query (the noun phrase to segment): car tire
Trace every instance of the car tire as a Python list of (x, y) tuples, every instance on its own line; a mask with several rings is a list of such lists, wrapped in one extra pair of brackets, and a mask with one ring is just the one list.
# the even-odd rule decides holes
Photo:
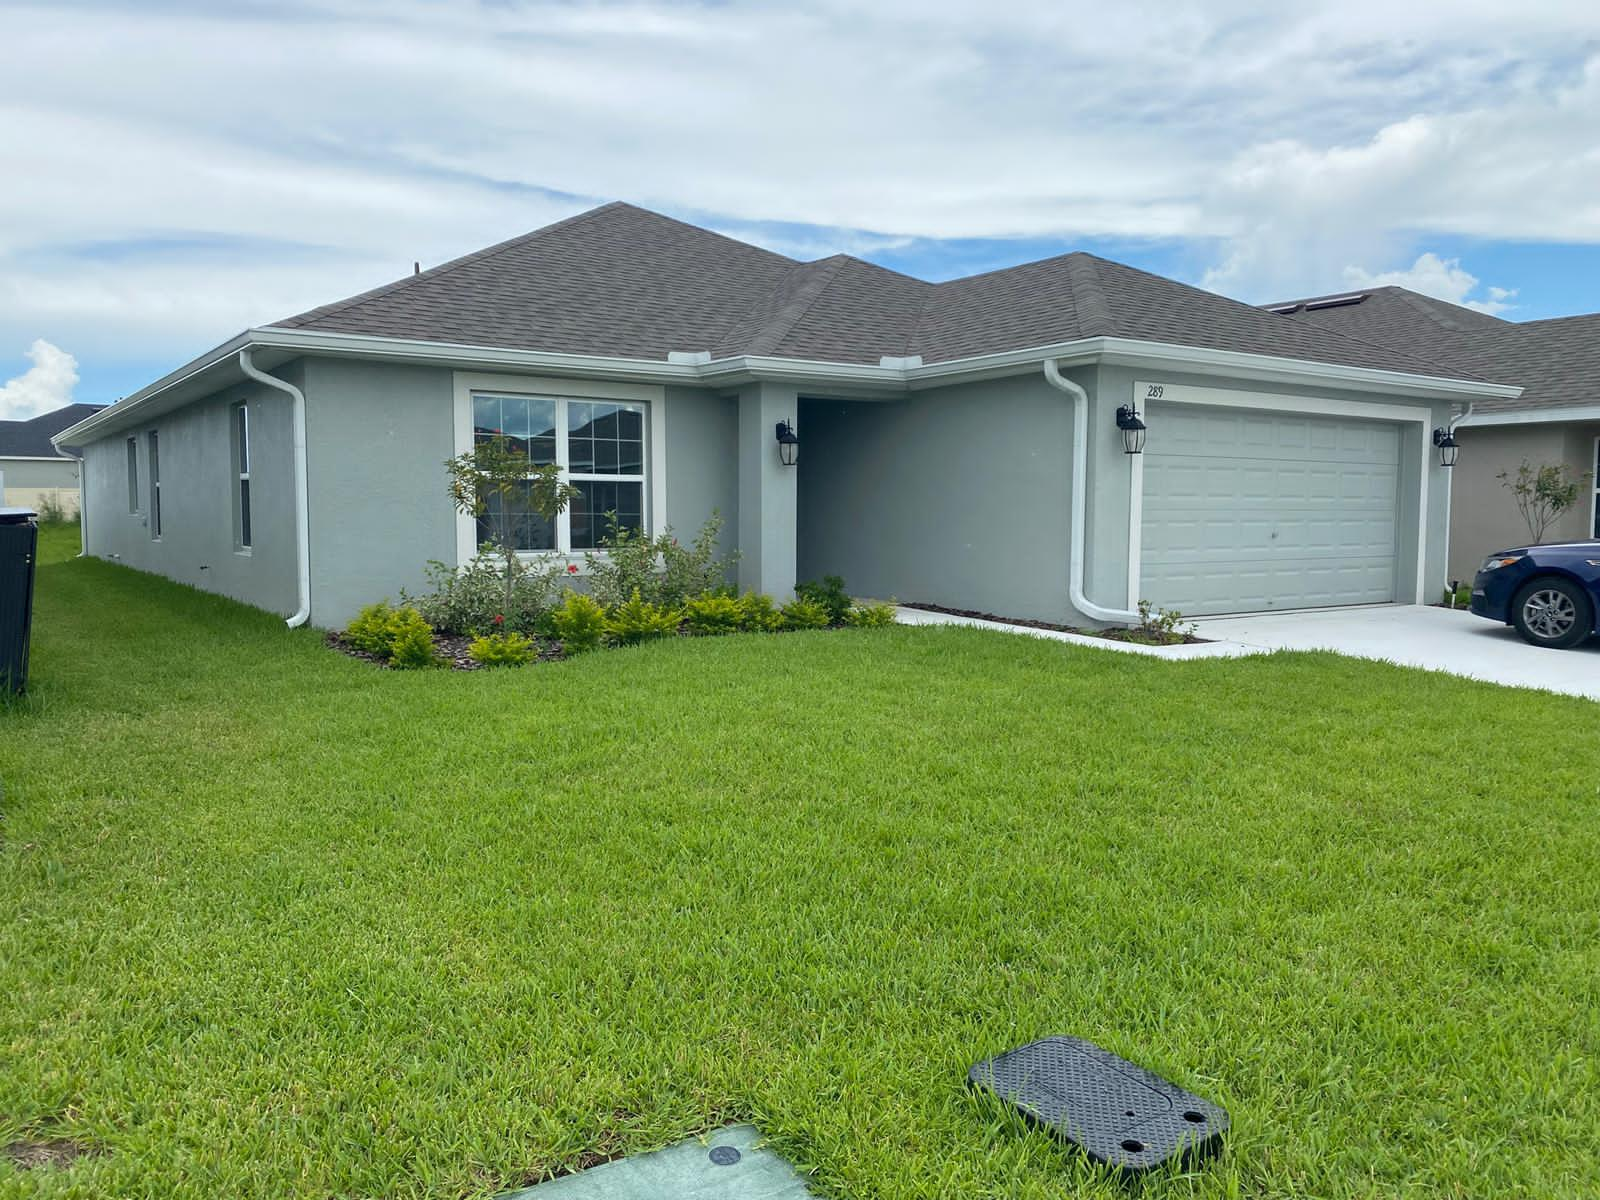
[(1570, 580), (1554, 575), (1532, 579), (1515, 594), (1512, 604), (1512, 622), (1520, 635), (1531, 644), (1548, 648), (1566, 649), (1577, 646), (1594, 631), (1594, 616), (1590, 600), (1584, 589)]

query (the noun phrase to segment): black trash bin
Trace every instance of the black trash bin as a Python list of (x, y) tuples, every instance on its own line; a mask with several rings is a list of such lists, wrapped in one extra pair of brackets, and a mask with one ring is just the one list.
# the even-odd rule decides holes
[(0, 507), (0, 692), (22, 693), (27, 681), (37, 540), (36, 514), (30, 509)]

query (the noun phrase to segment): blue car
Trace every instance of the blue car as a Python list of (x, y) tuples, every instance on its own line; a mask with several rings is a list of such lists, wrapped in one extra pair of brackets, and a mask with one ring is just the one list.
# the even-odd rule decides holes
[(1470, 609), (1474, 614), (1514, 626), (1523, 638), (1534, 645), (1553, 648), (1573, 648), (1600, 630), (1600, 540), (1529, 546), (1500, 551), (1488, 557), (1473, 580)]

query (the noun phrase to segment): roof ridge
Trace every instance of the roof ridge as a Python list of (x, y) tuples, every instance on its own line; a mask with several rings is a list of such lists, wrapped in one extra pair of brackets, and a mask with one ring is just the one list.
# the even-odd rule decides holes
[(1116, 319), (1109, 299), (1102, 285), (1095, 257), (1080, 251), (1067, 256), (1067, 276), (1071, 290), (1076, 315), (1081, 336), (1109, 336), (1115, 333)]
[(611, 201), (549, 224), (455, 258), (430, 268), (328, 304), (316, 307), (274, 323), (270, 327), (313, 318), (320, 318), (340, 313), (423, 280), (441, 276), (468, 264), (482, 261), (541, 238), (558, 230), (568, 229), (602, 213), (615, 209), (632, 207), (620, 201)]
[(841, 254), (809, 263), (802, 263), (795, 269), (808, 275), (796, 288), (794, 293), (750, 339), (745, 352), (751, 354), (770, 354), (795, 327), (836, 278), (849, 256)]
[(1430, 297), (1398, 285), (1385, 285), (1386, 290), (1392, 290), (1399, 300), (1448, 331), (1460, 333), (1471, 333), (1475, 332), (1438, 309), (1430, 301), (1455, 307), (1461, 307), (1434, 297)]

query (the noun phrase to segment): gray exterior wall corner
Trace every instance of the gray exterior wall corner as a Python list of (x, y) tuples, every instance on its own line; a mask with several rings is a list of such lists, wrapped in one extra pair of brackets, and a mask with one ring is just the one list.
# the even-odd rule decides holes
[[(294, 475), (291, 401), (283, 392), (247, 381), (83, 446), (83, 492), (87, 552), (284, 615), (293, 612), (298, 603), (297, 564), (294, 527)], [(236, 549), (233, 498), (239, 481), (234, 464), (232, 408), (242, 402), (250, 405), (251, 476), (254, 543), (247, 554)], [(162, 500), (161, 537), (152, 537), (148, 432), (158, 433)], [(136, 437), (138, 510), (129, 512), (126, 442)], [(290, 362), (273, 373), (294, 383), (301, 378), (300, 362)]]

